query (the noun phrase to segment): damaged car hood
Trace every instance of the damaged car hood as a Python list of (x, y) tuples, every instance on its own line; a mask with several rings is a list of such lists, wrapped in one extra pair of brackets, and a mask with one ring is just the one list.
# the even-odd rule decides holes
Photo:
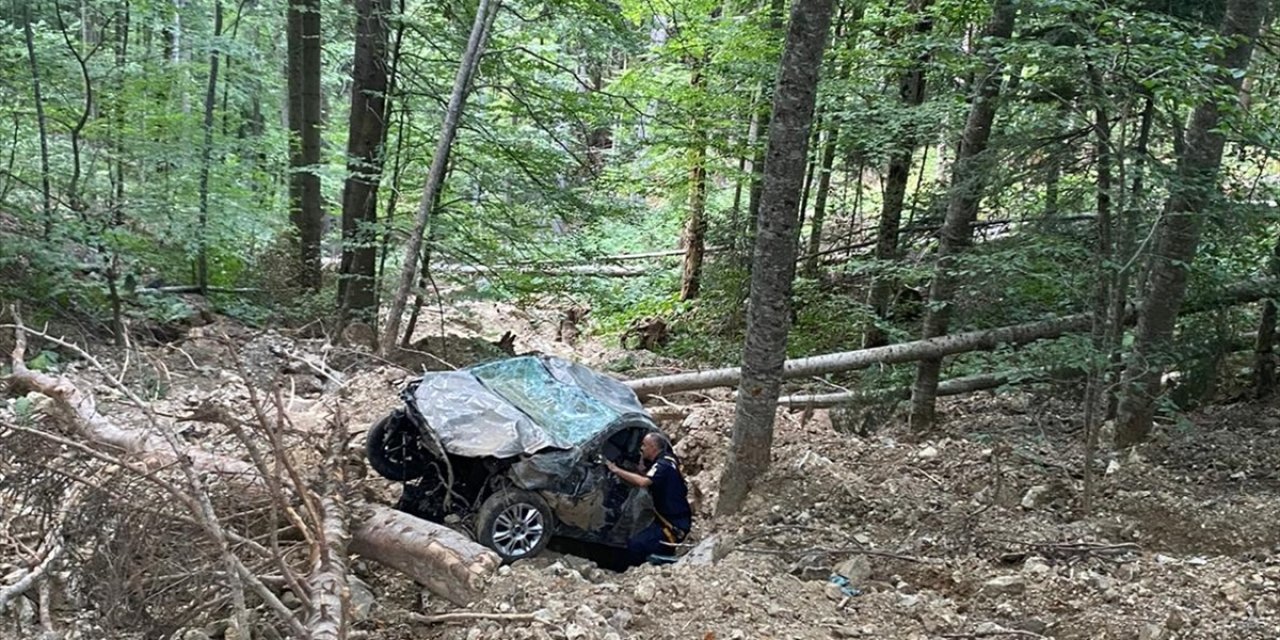
[(643, 408), (633, 391), (619, 381), (572, 362), (552, 356), (539, 354), (510, 358), (453, 371), (430, 373), (411, 383), (406, 390), (407, 398), (447, 452), (464, 457), (511, 457), (551, 449), (571, 449), (583, 443), (629, 414), (644, 414)]

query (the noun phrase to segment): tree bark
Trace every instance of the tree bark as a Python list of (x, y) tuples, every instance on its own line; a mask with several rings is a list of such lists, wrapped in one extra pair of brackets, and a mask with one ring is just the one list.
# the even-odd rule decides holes
[(1111, 122), (1107, 105), (1108, 97), (1101, 74), (1092, 65), (1088, 64), (1089, 85), (1095, 106), (1094, 128), (1097, 179), (1094, 262), (1094, 283), (1090, 343), (1092, 349), (1082, 412), (1084, 439), (1083, 487), (1081, 509), (1085, 516), (1091, 513), (1094, 488), (1094, 474), (1093, 465), (1101, 420), (1107, 371), (1107, 337), (1111, 332), (1108, 323), (1110, 319), (1109, 309), (1116, 273), (1110, 266), (1115, 263), (1112, 238), (1112, 218), (1113, 150)]
[[(1083, 373), (1080, 369), (1063, 368), (981, 374), (950, 379), (939, 383), (938, 397), (958, 395), (997, 388), (1008, 385), (1030, 384), (1053, 380), (1064, 380), (1078, 377)], [(897, 401), (910, 399), (911, 387), (907, 387), (862, 391), (852, 391), (821, 394), (795, 394), (779, 398), (779, 405), (791, 408), (827, 408), (843, 405), (893, 400)]]
[[(208, 244), (209, 179), (213, 141), (214, 112), (219, 66), (219, 55), (216, 43), (210, 52), (209, 75), (207, 83), (204, 107), (204, 136), (201, 154), (201, 163), (198, 192), (199, 197), (196, 282), (202, 291), (209, 285), (208, 260)], [(221, 36), (223, 25), (223, 12), (221, 0), (214, 0), (214, 37), (215, 41)]]
[[(914, 155), (920, 136), (914, 123), (911, 119), (925, 100), (927, 83), (925, 66), (931, 57), (926, 52), (899, 78), (899, 95), (904, 112), (908, 119), (894, 147), (890, 149), (881, 215), (878, 224), (874, 255), (883, 272), (889, 262), (897, 258), (902, 214)], [(884, 321), (888, 314), (894, 288), (894, 278), (883, 275), (873, 278), (868, 301), (876, 320), (868, 326), (863, 336), (863, 348), (887, 345), (888, 335), (875, 323)], [(919, 16), (914, 29), (917, 35), (924, 36), (932, 31), (934, 21), (928, 10), (932, 0), (912, 0), (908, 7), (909, 11)]]
[(338, 304), (343, 320), (354, 319), (371, 324), (376, 321), (377, 214), (378, 190), (383, 168), (383, 142), (387, 128), (385, 123), (388, 82), (388, 30), (385, 16), (390, 10), (390, 0), (356, 0), (356, 30), (347, 154), (347, 175), (343, 198), (342, 223), (343, 244), (338, 283)]
[[(689, 212), (683, 232), (682, 243), (685, 249), (680, 296), (680, 300), (685, 301), (696, 298), (699, 294), (705, 250), (707, 226), (706, 211), (707, 178), (706, 155), (706, 141), (696, 117), (692, 123), (692, 133), (695, 139), (693, 148), (689, 152)], [(697, 60), (694, 64), (690, 84), (697, 91), (701, 91), (705, 84), (702, 74), (702, 60)]]
[[(1211, 99), (1195, 108), (1188, 121), (1184, 148), (1178, 159), (1177, 170), (1163, 214), (1159, 222), (1149, 268), (1148, 285), (1127, 367), (1124, 374), (1115, 439), (1116, 447), (1132, 446), (1145, 440), (1151, 429), (1162, 374), (1168, 361), (1168, 349), (1186, 290), (1188, 269), (1195, 258), (1206, 210), (1210, 209), (1216, 189), (1225, 139), (1219, 128), (1222, 110), (1216, 99)], [(1248, 68), (1263, 16), (1261, 0), (1228, 0), (1221, 34), (1232, 43), (1214, 63), (1218, 82), (1236, 96), (1240, 90), (1244, 71)]]
[(797, 216), (822, 58), (833, 11), (833, 0), (797, 0), (793, 7), (778, 74), (769, 132), (751, 278), (750, 306), (743, 360), (743, 374), (736, 406), (733, 433), (716, 509), (718, 513), (734, 513), (741, 507), (752, 484), (769, 466), (776, 405), (782, 378), (799, 232)]
[(33, 39), (33, 34), (30, 22), (30, 5), (23, 2), (24, 35), (32, 81), (34, 108), (36, 113), (39, 139), (41, 168), (41, 182), (43, 213), (43, 237), (47, 240), (51, 237), (54, 218), (52, 205), (47, 126), (38, 65)]
[[(986, 150), (997, 109), (1003, 65), (988, 51), (986, 69), (979, 80), (954, 164), (948, 200), (947, 212), (941, 234), (934, 273), (928, 297), (928, 308), (923, 325), (923, 338), (946, 335), (951, 311), (951, 297), (956, 284), (952, 270), (955, 259), (972, 244), (972, 228), (988, 177), (987, 156)], [(914, 429), (921, 430), (931, 428), (935, 419), (935, 394), (941, 368), (941, 359), (930, 359), (919, 361), (914, 384), (910, 420)], [(1013, 0), (995, 0), (994, 12), (983, 40), (1005, 41), (1011, 37), (1017, 10)]]
[(814, 209), (810, 223), (811, 227), (807, 247), (804, 271), (808, 277), (817, 277), (820, 263), (820, 251), (827, 204), (830, 190), (831, 178), (840, 130), (841, 122), (840, 118), (833, 114), (831, 118), (828, 134), (824, 142), (819, 171), (818, 184), (815, 196)]
[(479, 0), (467, 46), (459, 65), (435, 150), (414, 221), (414, 226), (405, 249), (405, 256), (397, 291), (390, 308), (379, 346), (380, 353), (385, 356), (396, 346), (403, 313), (416, 278), (425, 234), (432, 210), (442, 186), (452, 144), (456, 136), (460, 119), (479, 60), (501, 0)]
[(320, 244), (323, 233), (324, 217), (319, 170), (321, 146), (321, 41), (320, 0), (288, 0), (288, 103), (290, 136), (290, 218), (295, 228), (299, 263), (296, 282), (301, 289), (315, 291), (319, 289), (322, 281)]

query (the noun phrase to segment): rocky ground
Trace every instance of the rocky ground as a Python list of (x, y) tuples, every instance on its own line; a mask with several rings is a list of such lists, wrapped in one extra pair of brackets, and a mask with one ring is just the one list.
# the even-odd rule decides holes
[[(1082, 454), (1074, 392), (982, 394), (942, 402), (943, 424), (937, 432), (918, 438), (895, 420), (865, 437), (834, 431), (827, 412), (779, 413), (772, 465), (739, 515), (717, 518), (710, 513), (731, 429), (733, 407), (724, 391), (668, 399), (661, 407), (692, 486), (698, 515), (693, 543), (715, 551), (700, 561), (614, 573), (584, 558), (553, 552), (503, 568), (482, 601), (463, 611), (426, 596), (401, 576), (355, 558), (356, 596), (363, 614), (356, 631), (365, 638), (565, 639), (680, 638), (955, 638), (1010, 637), (1073, 639), (1278, 638), (1280, 628), (1280, 403), (1262, 402), (1210, 407), (1157, 430), (1152, 442), (1121, 458), (1099, 457), (1092, 513), (1081, 515)], [(410, 372), (398, 365), (316, 348), (275, 333), (235, 332), (243, 370), (229, 365), (218, 335), (235, 327), (197, 328), (180, 349), (157, 349), (168, 379), (153, 381), (158, 410), (176, 414), (214, 394), (234, 394), (235, 381), (273, 378), (284, 370), (289, 413), (298, 429), (319, 428), (341, 405), (357, 453), (362, 429), (397, 404), (396, 391)], [(554, 341), (554, 315), (521, 314), (489, 303), (450, 311), (444, 322), (447, 334), (493, 341), (491, 326), (517, 333), (517, 351), (543, 350), (606, 367), (622, 358), (620, 349), (590, 339), (574, 347)], [(366, 495), (390, 502), (398, 495), (396, 486), (369, 473), (355, 482)], [(289, 354), (311, 355), (343, 378), (343, 388)], [(190, 640), (220, 636), (215, 626), (174, 633)], [(127, 418), (130, 414), (98, 385), (107, 404)], [(465, 613), (455, 622), (432, 622), (426, 616)], [(138, 384), (159, 368), (135, 365)], [(648, 357), (641, 365), (661, 369), (673, 364)], [(94, 384), (91, 373), (72, 368), (85, 383)], [(438, 332), (439, 317), (423, 323)]]

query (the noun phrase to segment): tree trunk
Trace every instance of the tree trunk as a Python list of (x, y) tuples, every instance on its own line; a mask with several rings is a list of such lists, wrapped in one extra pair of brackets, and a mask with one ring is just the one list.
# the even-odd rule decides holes
[(338, 305), (344, 322), (349, 318), (372, 324), (376, 322), (377, 212), (378, 190), (383, 164), (382, 146), (387, 127), (385, 123), (388, 81), (388, 30), (385, 16), (390, 10), (390, 0), (356, 0), (356, 30), (347, 154), (347, 177), (343, 196), (342, 227), (343, 246), (338, 285)]
[(298, 264), (297, 285), (305, 290), (318, 291), (322, 282), (320, 242), (323, 234), (324, 216), (319, 172), (321, 145), (321, 29), (320, 0), (289, 0), (288, 15), (288, 103), (290, 136), (290, 217), (297, 234)]
[[(685, 301), (696, 298), (699, 293), (705, 250), (705, 238), (707, 230), (706, 209), (707, 178), (706, 173), (706, 141), (700, 124), (695, 117), (692, 123), (691, 132), (695, 139), (693, 148), (689, 152), (689, 212), (683, 232), (682, 242), (685, 252), (682, 274), (680, 300)], [(695, 61), (690, 82), (695, 91), (700, 91), (705, 84), (701, 69), (703, 62)]]
[(716, 508), (717, 513), (734, 513), (741, 507), (752, 484), (768, 467), (771, 451), (773, 424), (785, 357), (786, 340), (790, 322), (789, 311), (799, 233), (797, 216), (821, 63), (832, 15), (833, 0), (796, 0), (779, 67), (769, 131), (751, 279), (750, 303), (741, 381), (732, 438)]
[[(210, 54), (209, 70), (204, 107), (204, 137), (201, 155), (201, 164), (199, 182), (198, 243), (196, 282), (203, 292), (209, 284), (208, 261), (208, 243), (209, 180), (213, 140), (214, 111), (219, 67), (219, 54), (216, 43)], [(215, 41), (221, 36), (223, 25), (223, 12), (221, 0), (214, 0), (214, 37)]]
[(1116, 273), (1110, 266), (1115, 263), (1112, 239), (1112, 183), (1113, 147), (1107, 95), (1101, 74), (1090, 64), (1088, 69), (1092, 100), (1096, 103), (1094, 123), (1097, 174), (1094, 267), (1094, 284), (1090, 338), (1091, 352), (1082, 415), (1084, 438), (1083, 486), (1081, 509), (1084, 516), (1091, 514), (1094, 489), (1094, 473), (1093, 464), (1101, 420), (1107, 371), (1107, 336), (1111, 333), (1108, 324), (1112, 288)]
[[(930, 338), (946, 334), (951, 312), (950, 301), (955, 285), (955, 277), (951, 270), (956, 257), (965, 251), (972, 242), (972, 228), (988, 177), (986, 150), (997, 108), (1002, 74), (1001, 65), (988, 49), (986, 68), (977, 86), (953, 169), (946, 215), (940, 238), (934, 274), (928, 298), (928, 308), (923, 326), (923, 338)], [(941, 359), (925, 359), (918, 364), (913, 390), (910, 422), (917, 431), (931, 428), (935, 419), (935, 394), (941, 368)], [(996, 41), (992, 48), (1011, 37), (1017, 12), (1013, 0), (995, 0), (994, 12), (986, 31), (984, 42), (991, 38)]]
[[(1127, 367), (1124, 374), (1115, 441), (1116, 447), (1127, 447), (1143, 441), (1151, 430), (1161, 377), (1168, 360), (1167, 352), (1186, 289), (1188, 267), (1194, 260), (1206, 211), (1210, 208), (1217, 185), (1225, 138), (1220, 131), (1221, 111), (1216, 97), (1196, 107), (1187, 123), (1184, 149), (1178, 159), (1177, 170), (1163, 214), (1159, 221), (1149, 268), (1148, 285)], [(1235, 94), (1240, 90), (1244, 70), (1248, 67), (1263, 15), (1261, 0), (1228, 0), (1221, 34), (1232, 43), (1215, 62), (1217, 81)]]
[[(899, 95), (907, 120), (895, 146), (891, 148), (885, 182), (882, 209), (877, 230), (874, 258), (880, 266), (880, 271), (884, 273), (889, 262), (897, 258), (901, 221), (914, 153), (920, 134), (911, 119), (926, 99), (926, 68), (930, 55), (926, 52), (899, 78)], [(868, 302), (876, 318), (866, 329), (863, 336), (863, 348), (887, 345), (888, 337), (877, 323), (886, 321), (894, 289), (894, 278), (883, 275), (874, 278), (870, 289)], [(909, 5), (909, 11), (918, 15), (914, 31), (921, 36), (929, 34), (933, 27), (933, 18), (927, 12), (932, 0), (913, 0)]]
[[(1083, 371), (1073, 368), (1061, 368), (1014, 371), (973, 375), (950, 379), (939, 383), (938, 397), (960, 395), (1012, 385), (1039, 383), (1052, 380), (1066, 380), (1079, 377)], [(791, 408), (827, 408), (850, 404), (863, 404), (885, 401), (898, 401), (910, 399), (911, 387), (907, 387), (862, 391), (853, 391), (818, 394), (795, 394), (779, 398), (779, 405)]]
[(804, 272), (808, 277), (816, 277), (821, 263), (820, 255), (823, 226), (825, 222), (826, 208), (829, 197), (831, 177), (841, 124), (840, 118), (834, 114), (831, 118), (827, 136), (824, 142), (819, 169), (820, 173), (815, 198), (813, 214), (810, 222), (811, 228), (805, 257)]
[[(773, 103), (770, 91), (773, 87), (773, 82), (765, 82), (760, 85), (761, 100), (754, 115), (754, 126), (756, 134), (755, 151), (751, 164), (751, 179), (748, 191), (748, 203), (746, 221), (747, 227), (742, 235), (744, 254), (754, 248), (761, 203), (763, 183), (763, 171), (766, 160), (766, 146), (759, 143), (759, 136), (770, 131), (770, 110), (762, 107)], [(770, 26), (770, 34), (777, 34), (782, 31), (785, 6), (785, 0), (769, 0)], [(747, 269), (751, 267), (750, 260), (745, 260)]]
[(431, 213), (442, 186), (451, 148), (468, 94), (471, 81), (479, 62), (489, 32), (501, 0), (480, 0), (465, 51), (458, 68), (437, 144), (415, 218), (414, 228), (410, 234), (397, 291), (391, 305), (379, 346), (380, 351), (384, 356), (395, 347), (401, 324), (401, 319), (416, 277), (425, 234)]
[(41, 186), (43, 210), (43, 237), (47, 240), (51, 237), (54, 218), (53, 214), (50, 177), (47, 122), (45, 114), (37, 58), (33, 41), (33, 34), (30, 22), (30, 5), (23, 2), (24, 36), (32, 79), (33, 98), (37, 121), (40, 150), (41, 172)]
[[(1015, 346), (1085, 330), (1091, 326), (1091, 314), (1076, 314), (1034, 322), (937, 337), (860, 350), (818, 355), (784, 361), (782, 377), (787, 379), (822, 375), (859, 369), (872, 365), (896, 364), (981, 350), (991, 350), (1003, 345)], [(626, 384), (642, 398), (686, 391), (738, 385), (742, 378), (742, 368), (725, 368), (628, 380)], [(1267, 297), (1280, 297), (1280, 280), (1242, 281), (1229, 287), (1222, 293), (1188, 306), (1188, 312), (1197, 312), (1222, 307), (1256, 302)], [(1136, 321), (1136, 315), (1127, 315), (1123, 321), (1127, 326)]]

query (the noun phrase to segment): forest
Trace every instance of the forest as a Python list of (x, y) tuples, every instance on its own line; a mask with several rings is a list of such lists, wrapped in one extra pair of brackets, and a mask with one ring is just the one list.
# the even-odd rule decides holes
[[(11, 0), (0, 11), (0, 638), (589, 638), (1280, 638), (1280, 406), (1275, 393), (1280, 260), (1280, 51), (1273, 0)], [(675, 445), (696, 523), (675, 564), (615, 572), (586, 548), (552, 539), (547, 553), (511, 562), (474, 538), (478, 508), (433, 523), (402, 509), (416, 478), (387, 481), (365, 444), (416, 377), (534, 352), (585, 364), (623, 384)]]

